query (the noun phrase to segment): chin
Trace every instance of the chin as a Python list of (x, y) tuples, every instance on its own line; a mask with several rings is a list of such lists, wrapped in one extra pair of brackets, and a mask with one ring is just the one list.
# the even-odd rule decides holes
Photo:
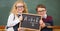
[(18, 12), (23, 12), (21, 11), (20, 11)]

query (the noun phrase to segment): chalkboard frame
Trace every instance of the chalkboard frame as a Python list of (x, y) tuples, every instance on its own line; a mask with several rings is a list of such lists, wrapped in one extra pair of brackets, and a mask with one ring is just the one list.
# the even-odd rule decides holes
[[(23, 16), (23, 20), (21, 21), (21, 27), (24, 27), (24, 28), (31, 28), (31, 29), (36, 29), (39, 30), (40, 27), (39, 23), (41, 16), (38, 15), (38, 14), (29, 14), (29, 13), (24, 13), (22, 15)], [(33, 22), (31, 23), (32, 20), (30, 22), (29, 19), (33, 18), (33, 19), (36, 19), (35, 22)], [(27, 15), (27, 20), (25, 20)], [(38, 20), (38, 22), (36, 23), (36, 20)], [(34, 25), (31, 24), (34, 23)], [(37, 17), (38, 19), (36, 19)], [(28, 18), (29, 17), (29, 18)], [(28, 21), (27, 21), (28, 20)]]

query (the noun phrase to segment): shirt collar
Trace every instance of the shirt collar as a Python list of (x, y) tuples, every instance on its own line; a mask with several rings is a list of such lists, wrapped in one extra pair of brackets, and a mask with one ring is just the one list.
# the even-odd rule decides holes
[(43, 18), (47, 18), (47, 14), (46, 13), (43, 17)]

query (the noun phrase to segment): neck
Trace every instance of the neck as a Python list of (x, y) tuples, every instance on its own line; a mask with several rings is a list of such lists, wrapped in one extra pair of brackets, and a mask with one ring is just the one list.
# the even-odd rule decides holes
[(46, 13), (43, 17), (43, 18), (47, 18), (47, 14)]
[(20, 12), (16, 14), (22, 15), (22, 12)]

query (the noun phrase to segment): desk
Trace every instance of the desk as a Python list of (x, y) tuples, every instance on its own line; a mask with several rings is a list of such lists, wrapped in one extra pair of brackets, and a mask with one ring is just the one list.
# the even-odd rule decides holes
[[(47, 28), (53, 28), (53, 31), (60, 31), (60, 26), (47, 26)], [(39, 31), (39, 30), (27, 28), (23, 28), (26, 30), (24, 31)]]
[[(60, 26), (47, 26), (47, 28), (53, 28), (53, 31), (60, 31)], [(27, 28), (23, 28), (26, 30), (24, 31), (39, 31), (39, 30)], [(0, 26), (0, 31), (5, 31), (5, 26)]]
[(60, 31), (60, 26), (47, 26), (47, 28), (53, 28), (53, 31)]

